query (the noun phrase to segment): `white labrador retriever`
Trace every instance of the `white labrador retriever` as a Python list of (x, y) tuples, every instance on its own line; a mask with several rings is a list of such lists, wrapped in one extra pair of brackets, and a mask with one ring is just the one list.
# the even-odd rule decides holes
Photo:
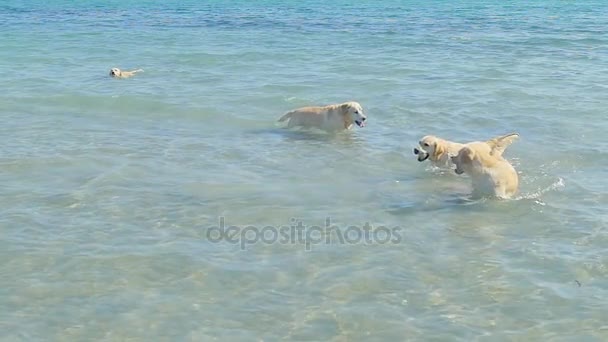
[(414, 148), (414, 154), (417, 155), (417, 161), (422, 162), (428, 159), (434, 166), (446, 168), (454, 166), (450, 158), (457, 155), (460, 150), (469, 144), (476, 143), (485, 143), (490, 149), (492, 155), (502, 155), (507, 147), (511, 145), (520, 135), (516, 133), (512, 133), (505, 135), (496, 137), (484, 142), (475, 141), (466, 144), (454, 142), (443, 139), (430, 135), (424, 136), (419, 142), (419, 147)]
[(110, 71), (109, 75), (112, 77), (117, 78), (128, 78), (133, 76), (137, 73), (140, 72), (144, 72), (142, 71), (144, 70), (140, 69), (129, 71), (125, 71), (121, 70), (118, 68), (112, 68)]
[(472, 183), (473, 191), (473, 195), (477, 197), (490, 196), (501, 198), (509, 198), (517, 192), (518, 188), (518, 174), (514, 168), (502, 155), (492, 154), (492, 150), (488, 148), (487, 144), (480, 142), (468, 144), (460, 150), (456, 156), (451, 157), (452, 161), (456, 166), (455, 173), (460, 174), (466, 173), (470, 176)]
[(283, 115), (278, 121), (281, 122), (288, 120), (287, 128), (297, 127), (317, 128), (328, 131), (350, 130), (354, 124), (360, 127), (364, 127), (367, 119), (362, 107), (359, 103), (351, 101), (340, 104), (336, 104), (324, 106), (308, 107), (304, 107), (293, 110)]

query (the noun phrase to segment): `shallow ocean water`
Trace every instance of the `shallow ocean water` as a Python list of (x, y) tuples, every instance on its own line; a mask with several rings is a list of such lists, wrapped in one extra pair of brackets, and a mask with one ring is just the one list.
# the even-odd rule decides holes
[[(384, 1), (362, 4), (349, 1), (292, 3), (288, 1), (161, 1), (24, 2), (11, 0), (0, 3), (0, 74), (4, 80), (0, 97), (0, 185), (0, 340), (349, 340), (607, 340), (608, 334), (607, 130), (608, 48), (608, 3), (555, 1), (501, 3), (497, 1), (434, 2)], [(478, 140), (517, 131), (522, 137), (504, 153), (520, 173), (520, 193), (513, 201), (471, 200), (469, 179), (416, 162), (412, 150), (419, 138), (429, 133), (457, 141)], [(305, 105), (334, 103), (358, 100), (369, 114), (368, 126), (337, 134), (285, 130), (275, 122), (286, 110)], [(113, 67), (145, 70), (130, 80), (113, 80), (106, 74)], [(292, 233), (301, 221), (304, 236)], [(224, 233), (219, 240), (218, 228), (223, 223)]]

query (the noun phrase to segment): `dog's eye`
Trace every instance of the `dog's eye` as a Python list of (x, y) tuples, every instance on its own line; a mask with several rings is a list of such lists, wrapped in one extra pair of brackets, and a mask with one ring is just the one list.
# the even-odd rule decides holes
[(426, 147), (429, 147), (429, 144), (428, 143), (424, 143), (425, 148)]

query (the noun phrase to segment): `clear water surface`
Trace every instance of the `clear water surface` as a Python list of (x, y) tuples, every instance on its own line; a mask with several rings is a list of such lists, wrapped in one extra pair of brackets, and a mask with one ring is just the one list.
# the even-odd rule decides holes
[[(30, 1), (4, 0), (0, 5), (0, 142), (0, 340), (68, 340), (297, 340), (604, 341), (608, 339), (607, 126), (608, 72), (608, 3), (603, 1), (281, 1)], [(431, 134), (458, 141), (480, 140), (515, 131), (522, 135), (504, 154), (520, 172), (520, 193), (513, 201), (470, 200), (468, 178), (417, 163), (411, 150), (422, 135)], [(284, 111), (304, 105), (333, 103), (358, 100), (370, 116), (367, 127), (340, 134), (283, 130), (275, 121)], [(272, 240), (277, 229), (301, 222), (310, 239)], [(128, 81), (108, 78), (108, 70), (114, 66), (145, 71)], [(216, 241), (220, 220), (243, 234), (244, 239)], [(373, 235), (372, 244), (356, 234), (365, 230)], [(337, 240), (337, 232), (352, 234), (345, 241)], [(327, 219), (334, 231), (323, 231)]]

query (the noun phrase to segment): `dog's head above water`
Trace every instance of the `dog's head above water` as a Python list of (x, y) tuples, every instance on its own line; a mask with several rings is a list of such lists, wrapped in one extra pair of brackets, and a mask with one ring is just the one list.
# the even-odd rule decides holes
[(458, 155), (451, 157), (451, 161), (456, 167), (454, 170), (456, 174), (463, 174), (466, 170), (470, 168), (474, 160), (475, 156), (475, 152), (472, 148), (465, 147), (459, 151)]
[(360, 127), (364, 127), (366, 123), (367, 117), (364, 113), (362, 106), (357, 102), (347, 102), (341, 105), (344, 111), (345, 118), (346, 122), (350, 123), (354, 123)]
[(430, 136), (424, 136), (419, 142), (419, 147), (414, 148), (414, 154), (418, 156), (417, 160), (420, 162), (427, 160), (430, 156), (436, 156), (443, 153), (440, 149), (439, 139), (437, 137), (428, 135)]
[(110, 71), (109, 75), (112, 77), (120, 77), (121, 73), (120, 69), (116, 68), (112, 68)]

